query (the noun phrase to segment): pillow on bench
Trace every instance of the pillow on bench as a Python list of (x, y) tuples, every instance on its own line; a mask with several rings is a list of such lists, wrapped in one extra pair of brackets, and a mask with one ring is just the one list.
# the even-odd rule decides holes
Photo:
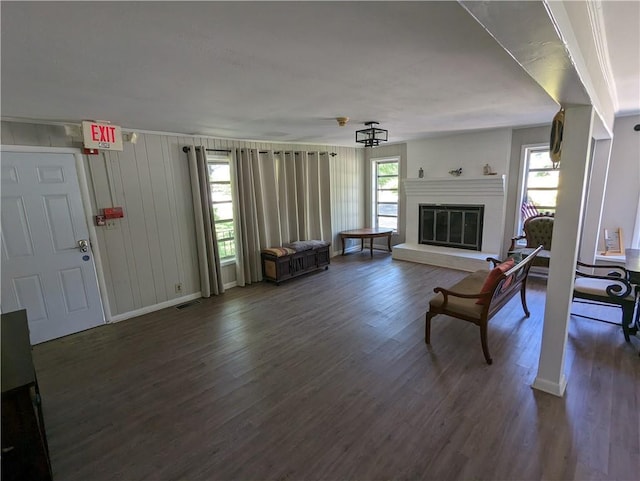
[[(485, 280), (480, 292), (485, 292), (492, 291), (498, 282), (502, 274), (506, 272), (515, 266), (515, 260), (512, 258), (510, 258), (504, 262), (500, 264), (490, 271)], [(484, 305), (485, 303), (485, 299), (478, 299), (475, 304)]]
[(312, 249), (316, 248), (323, 247), (330, 245), (330, 243), (326, 241), (320, 240), (307, 240), (305, 241), (296, 241), (289, 243), (284, 244), (285, 247), (293, 250), (296, 252), (301, 252)]
[(280, 257), (290, 255), (295, 253), (296, 251), (293, 249), (285, 247), (272, 247), (270, 248), (262, 249), (261, 253), (262, 252), (265, 253), (270, 254), (276, 257)]

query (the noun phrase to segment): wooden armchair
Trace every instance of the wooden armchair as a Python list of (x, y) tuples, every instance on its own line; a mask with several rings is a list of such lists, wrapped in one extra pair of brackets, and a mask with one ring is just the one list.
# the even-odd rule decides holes
[[(548, 267), (549, 265), (554, 219), (553, 215), (543, 214), (538, 214), (525, 220), (523, 227), (524, 235), (512, 238), (509, 254), (513, 254), (518, 253), (525, 257), (531, 254), (538, 246), (542, 245), (543, 249), (538, 254), (532, 265)], [(517, 241), (526, 239), (526, 246), (518, 245)]]
[[(621, 324), (625, 340), (630, 343), (630, 327), (633, 322), (634, 307), (636, 301), (634, 287), (629, 281), (629, 273), (624, 267), (605, 265), (598, 265), (586, 264), (578, 261), (573, 294), (573, 300), (579, 299), (584, 300), (579, 302), (590, 302), (620, 307), (622, 311)], [(573, 314), (578, 316), (596, 320), (603, 320), (588, 316)]]

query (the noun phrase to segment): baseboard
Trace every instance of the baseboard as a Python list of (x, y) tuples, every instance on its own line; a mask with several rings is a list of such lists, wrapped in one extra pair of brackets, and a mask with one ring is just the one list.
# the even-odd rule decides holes
[(223, 285), (223, 286), (225, 290), (230, 289), (237, 286), (237, 281), (233, 281), (228, 283)]
[(532, 388), (554, 395), (559, 397), (563, 397), (567, 384), (567, 380), (564, 374), (561, 377), (561, 378), (559, 383), (554, 382), (544, 379), (537, 377), (532, 385)]
[(187, 302), (192, 300), (202, 298), (201, 292), (196, 292), (198, 293), (191, 294), (156, 304), (113, 316), (106, 323), (113, 323), (118, 322), (153, 312)]

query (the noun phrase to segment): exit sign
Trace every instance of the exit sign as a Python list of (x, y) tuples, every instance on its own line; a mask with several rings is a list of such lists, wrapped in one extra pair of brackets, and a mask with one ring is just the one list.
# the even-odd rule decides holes
[(122, 151), (123, 147), (121, 127), (107, 123), (94, 122), (90, 121), (82, 121), (84, 143), (84, 147), (88, 149), (113, 150)]

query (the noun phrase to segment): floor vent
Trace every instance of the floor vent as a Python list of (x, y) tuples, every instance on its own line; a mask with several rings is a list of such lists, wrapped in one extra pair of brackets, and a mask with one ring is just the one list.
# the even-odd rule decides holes
[(175, 306), (176, 309), (180, 310), (191, 307), (195, 305), (200, 304), (200, 302), (199, 300), (196, 300), (192, 301)]

